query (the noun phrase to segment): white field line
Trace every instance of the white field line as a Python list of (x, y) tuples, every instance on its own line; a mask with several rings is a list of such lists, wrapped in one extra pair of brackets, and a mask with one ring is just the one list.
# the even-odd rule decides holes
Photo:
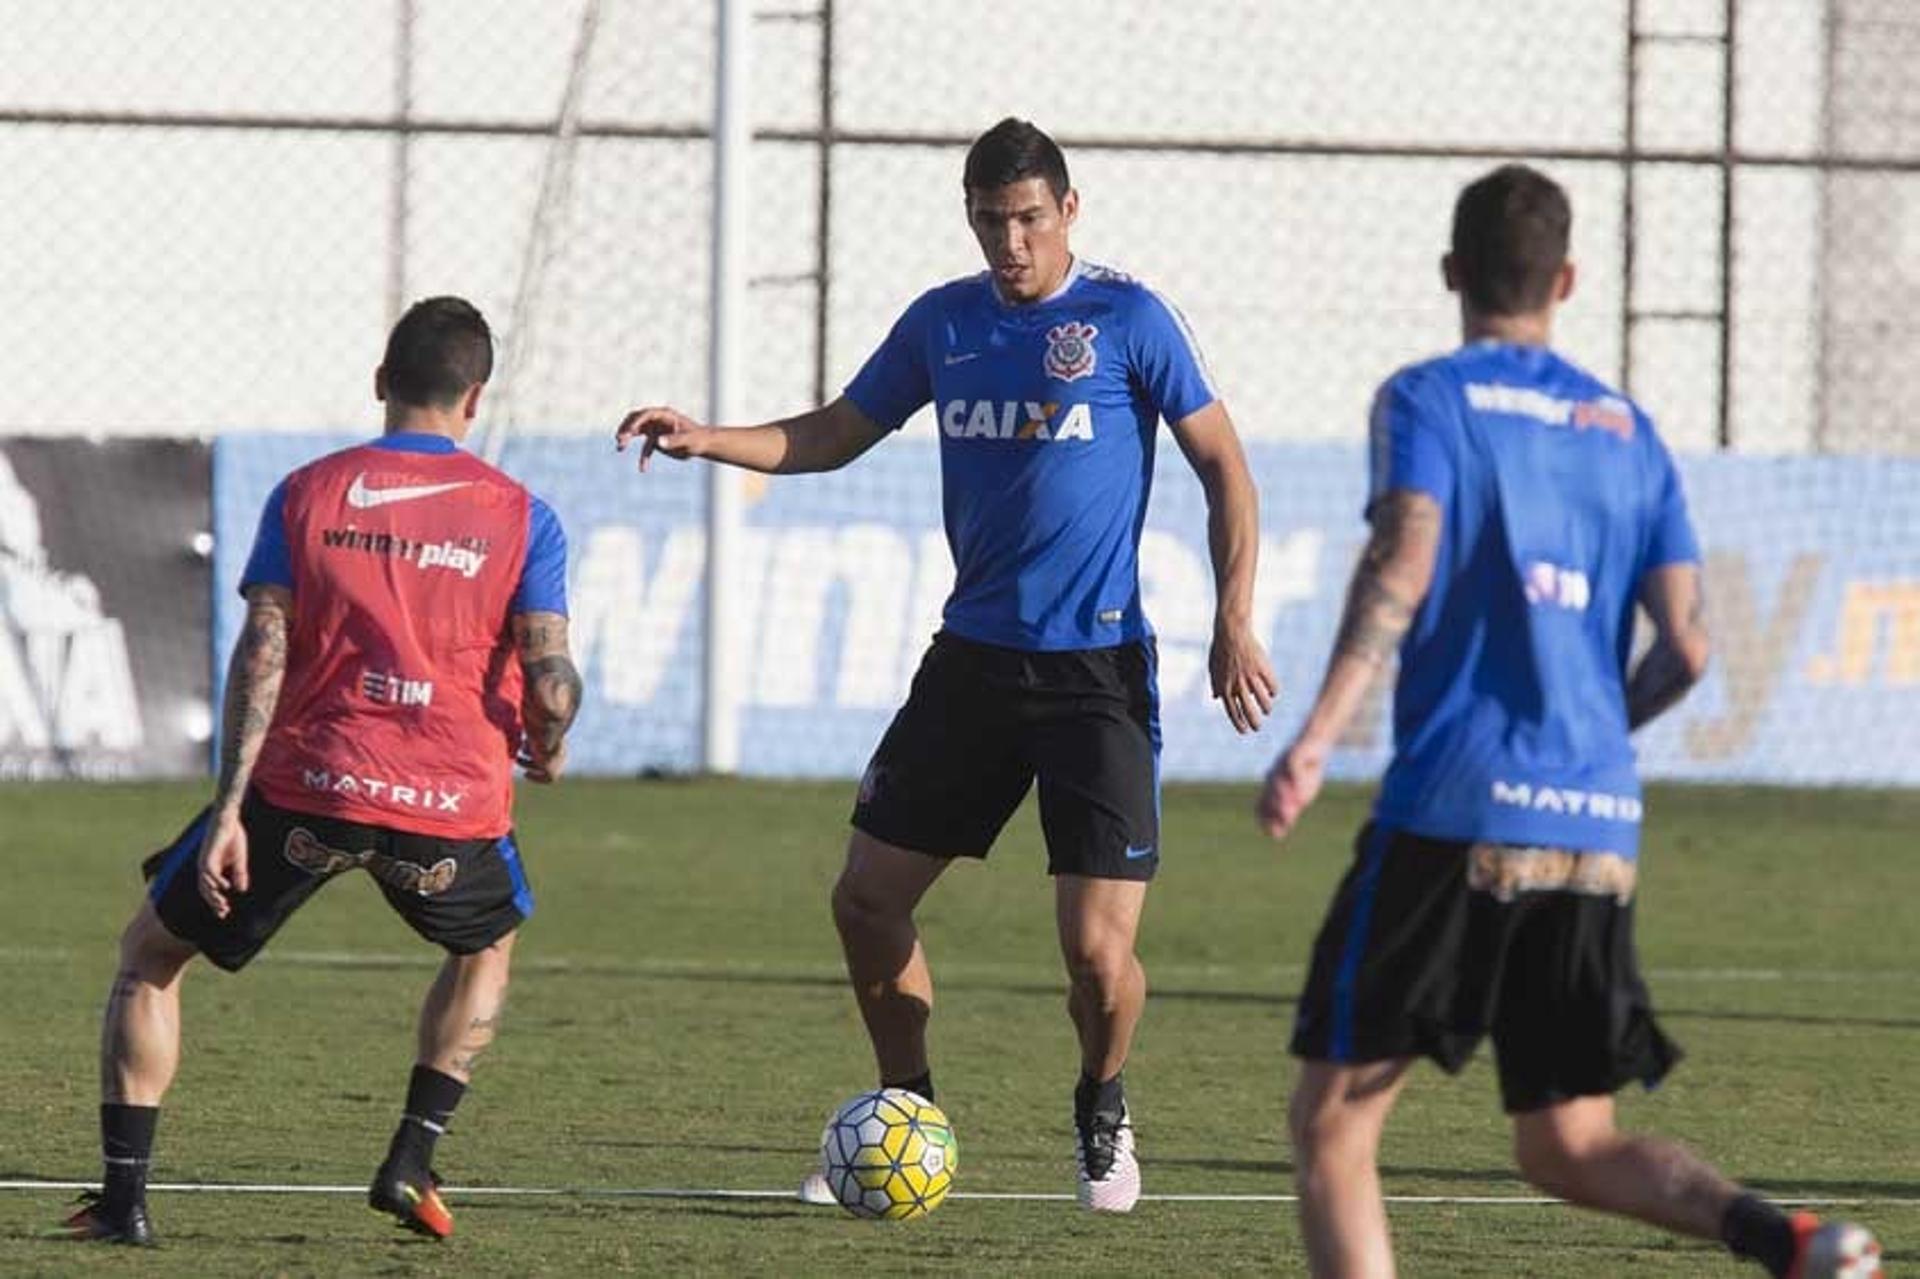
[[(645, 956), (628, 961), (535, 954), (515, 957), (515, 972), (670, 978), (678, 976), (721, 977), (777, 977), (842, 981), (845, 971), (837, 965)], [(1733, 967), (1673, 967), (1647, 970), (1648, 981), (1691, 981), (1733, 984), (1920, 985), (1920, 966), (1910, 970), (1782, 969)], [(268, 950), (259, 962), (265, 965), (328, 969), (436, 968), (443, 960), (440, 952), (424, 947), (408, 951)], [(1301, 979), (1304, 965), (1154, 964), (1153, 974), (1157, 981), (1218, 979), (1250, 984)], [(111, 962), (111, 946), (85, 950), (60, 947), (0, 947), (0, 967), (66, 963), (78, 960)], [(958, 959), (941, 962), (941, 973), (949, 978), (1051, 979), (1053, 970), (1028, 964), (1005, 964)]]
[[(477, 1198), (545, 1198), (780, 1201), (800, 1202), (795, 1192), (779, 1190), (663, 1187), (579, 1187), (443, 1186), (447, 1197), (454, 1201)], [(149, 1191), (164, 1193), (356, 1195), (364, 1195), (365, 1185), (176, 1182), (148, 1184)], [(1447, 1195), (1390, 1195), (1383, 1196), (1389, 1205), (1486, 1206), (1534, 1207), (1562, 1205), (1562, 1200), (1543, 1196)], [(1787, 1206), (1842, 1207), (1920, 1207), (1920, 1197), (1853, 1197), (1770, 1195), (1770, 1201)], [(1150, 1194), (1141, 1195), (1142, 1202), (1230, 1204), (1291, 1204), (1298, 1196), (1287, 1194)], [(1074, 1194), (1035, 1192), (953, 1192), (949, 1197), (959, 1201), (1071, 1202)], [(63, 1192), (97, 1189), (98, 1182), (35, 1180), (0, 1180), (0, 1191)]]

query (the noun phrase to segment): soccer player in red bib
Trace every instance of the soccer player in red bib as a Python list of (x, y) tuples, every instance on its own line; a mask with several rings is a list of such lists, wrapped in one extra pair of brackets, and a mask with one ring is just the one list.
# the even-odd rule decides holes
[(333, 878), (363, 869), (413, 930), (448, 953), (419, 1013), (417, 1053), (402, 1118), (369, 1192), (369, 1203), (419, 1233), (444, 1238), (454, 1228), (430, 1166), (436, 1138), (445, 1131), (501, 1015), (515, 931), (534, 909), (512, 825), (513, 765), (543, 784), (559, 776), (582, 685), (568, 652), (564, 535), (552, 511), (514, 480), (461, 449), (493, 365), (492, 335), (481, 313), (460, 298), (438, 297), (415, 304), (392, 330), (374, 388), (386, 407), (384, 435), (296, 469), (271, 492), (241, 585), (248, 609), (226, 684), (221, 763), (214, 802), (145, 865), (150, 891), (122, 937), (119, 967), (105, 1013), (101, 1051), (104, 1188), (68, 1220), (75, 1238), (137, 1244), (153, 1241), (144, 1188), (160, 1104), (179, 1062), (181, 975), (197, 953), (227, 972), (243, 968), (302, 904)]

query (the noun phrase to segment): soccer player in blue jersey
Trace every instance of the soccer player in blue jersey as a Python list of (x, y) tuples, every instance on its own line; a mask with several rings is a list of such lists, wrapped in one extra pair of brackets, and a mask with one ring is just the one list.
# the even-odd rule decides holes
[(800, 416), (749, 428), (705, 427), (666, 407), (636, 410), (618, 427), (619, 444), (645, 439), (641, 457), (707, 458), (764, 472), (824, 471), (850, 463), (931, 402), (939, 438), (946, 528), (957, 571), (941, 628), (860, 784), (845, 867), (832, 893), (832, 910), (883, 1083), (933, 1097), (925, 1034), (934, 990), (912, 913), (954, 857), (983, 857), (1036, 778), (1082, 1064), (1073, 1100), (1080, 1202), (1097, 1211), (1131, 1210), (1140, 1185), (1121, 1073), (1146, 994), (1134, 943), (1148, 882), (1160, 861), (1156, 648), (1141, 602), (1136, 558), (1162, 418), (1205, 488), (1218, 603), (1210, 661), (1211, 687), (1237, 731), (1253, 732), (1270, 709), (1278, 685), (1249, 620), (1257, 544), (1257, 497), (1232, 422), (1180, 313), (1137, 280), (1075, 258), (1068, 245), (1079, 202), (1059, 147), (1032, 123), (1007, 118), (974, 141), (962, 176), (967, 217), (989, 269), (930, 289), (911, 304), (839, 399)]
[[(1297, 737), (1273, 765), (1258, 807), (1263, 827), (1284, 838), (1320, 790), (1325, 762), (1381, 668), (1398, 651), (1393, 760), (1314, 948), (1291, 1048), (1304, 1062), (1289, 1109), (1304, 1236), (1314, 1276), (1375, 1279), (1395, 1272), (1376, 1164), (1381, 1131), (1414, 1059), (1427, 1057), (1455, 1073), (1490, 1033), (1519, 1168), (1537, 1187), (1575, 1203), (1724, 1243), (1779, 1276), (1878, 1275), (1878, 1245), (1860, 1227), (1783, 1214), (1672, 1141), (1617, 1131), (1612, 1093), (1632, 1080), (1653, 1087), (1680, 1057), (1655, 1020), (1635, 959), (1633, 909), (1642, 803), (1629, 734), (1676, 703), (1707, 668), (1698, 549), (1673, 461), (1642, 409), (1549, 347), (1552, 318), (1575, 282), (1567, 251), (1572, 212), (1563, 190), (1534, 169), (1510, 164), (1465, 187), (1456, 205), (1444, 280), (1460, 299), (1464, 344), (1453, 353), (1399, 370), (1379, 390), (1372, 416), (1371, 538), (1355, 571), (1323, 686)], [(1637, 662), (1629, 662), (1637, 603), (1651, 618), (1655, 639)]]

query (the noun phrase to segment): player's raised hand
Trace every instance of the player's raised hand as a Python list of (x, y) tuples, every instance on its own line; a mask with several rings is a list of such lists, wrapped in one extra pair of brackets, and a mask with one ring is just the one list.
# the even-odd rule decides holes
[(1267, 775), (1256, 808), (1257, 821), (1263, 830), (1275, 839), (1285, 839), (1320, 791), (1324, 778), (1326, 750), (1314, 743), (1298, 740), (1277, 759)]
[(1212, 696), (1222, 702), (1224, 711), (1237, 732), (1244, 734), (1257, 731), (1265, 717), (1270, 714), (1278, 691), (1278, 682), (1263, 647), (1247, 625), (1220, 624), (1216, 626), (1209, 657)]
[(644, 440), (638, 463), (640, 471), (645, 471), (653, 454), (659, 451), (678, 461), (700, 456), (707, 429), (675, 409), (665, 406), (652, 406), (631, 411), (616, 429), (616, 449), (624, 451), (634, 439)]
[(218, 813), (213, 819), (198, 856), (198, 890), (217, 918), (225, 919), (232, 912), (228, 893), (245, 893), (249, 886), (249, 847), (246, 832), (237, 811)]

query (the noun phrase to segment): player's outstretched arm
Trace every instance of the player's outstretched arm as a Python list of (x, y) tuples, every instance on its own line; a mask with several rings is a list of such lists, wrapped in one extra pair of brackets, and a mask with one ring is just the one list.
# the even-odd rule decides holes
[(1706, 673), (1712, 647), (1704, 616), (1704, 596), (1698, 564), (1677, 563), (1657, 567), (1643, 575), (1638, 595), (1655, 628), (1655, 639), (1628, 676), (1625, 696), (1630, 729), (1637, 729), (1677, 704)]
[(1389, 489), (1371, 509), (1372, 534), (1353, 575), (1329, 665), (1316, 701), (1294, 742), (1278, 758), (1269, 773), (1257, 807), (1259, 824), (1274, 838), (1284, 838), (1317, 795), (1322, 784), (1326, 759), (1362, 704), (1370, 685), (1399, 646), (1431, 584), (1441, 529), (1441, 508), (1432, 496), (1409, 489)]
[(223, 701), (221, 762), (208, 828), (198, 857), (198, 888), (217, 917), (224, 918), (231, 910), (228, 893), (245, 892), (249, 886), (247, 838), (239, 814), (250, 777), (272, 720), (285, 673), (292, 595), (280, 585), (256, 584), (246, 588), (247, 614), (230, 660)]
[(616, 448), (623, 451), (636, 439), (643, 441), (638, 466), (643, 472), (656, 451), (676, 460), (704, 458), (764, 473), (806, 473), (838, 469), (869, 449), (888, 433), (843, 395), (827, 405), (796, 416), (756, 426), (730, 427), (703, 425), (671, 407), (657, 406), (631, 411), (616, 429)]
[(551, 612), (531, 612), (512, 615), (511, 628), (523, 674), (522, 718), (526, 737), (519, 761), (529, 781), (549, 783), (557, 779), (565, 767), (565, 736), (578, 713), (584, 684), (570, 655), (567, 616)]
[(1209, 512), (1209, 545), (1216, 586), (1216, 615), (1209, 662), (1212, 696), (1219, 700), (1237, 732), (1255, 732), (1271, 709), (1279, 687), (1263, 645), (1252, 630), (1252, 600), (1258, 556), (1258, 496), (1237, 433), (1225, 407), (1217, 400), (1172, 425), (1174, 436), (1204, 488)]

